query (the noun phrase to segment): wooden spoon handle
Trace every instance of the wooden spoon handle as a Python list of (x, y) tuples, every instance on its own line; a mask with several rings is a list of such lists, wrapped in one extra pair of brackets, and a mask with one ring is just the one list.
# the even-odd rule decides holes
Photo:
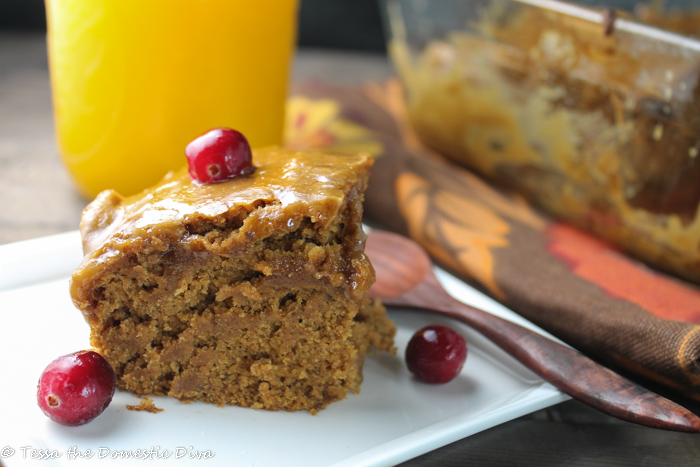
[(700, 432), (700, 418), (681, 406), (640, 386), (599, 364), (573, 349), (513, 323), (482, 311), (461, 304), (460, 310), (454, 312), (452, 316), (465, 322), (487, 337), (543, 378), (568, 395), (606, 414), (628, 421), (651, 427), (690, 432)]
[[(651, 427), (684, 432), (700, 432), (700, 418), (681, 406), (640, 386), (595, 362), (579, 352), (523, 327), (486, 312), (459, 302), (444, 292), (438, 284), (433, 288), (429, 282), (421, 285), (418, 289), (426, 287), (435, 289), (428, 294), (423, 291), (416, 290), (422, 297), (431, 296), (435, 298), (430, 308), (462, 321), (482, 334), (537, 374), (568, 395), (602, 412), (623, 420)], [(413, 306), (409, 296), (407, 301), (403, 306)]]

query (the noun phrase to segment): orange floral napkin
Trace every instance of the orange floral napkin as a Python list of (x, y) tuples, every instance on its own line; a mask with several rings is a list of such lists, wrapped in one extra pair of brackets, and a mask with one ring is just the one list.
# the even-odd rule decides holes
[(425, 247), (437, 261), (483, 289), (510, 308), (586, 354), (634, 374), (648, 378), (700, 400), (700, 288), (650, 269), (596, 238), (545, 216), (533, 209), (520, 196), (498, 190), (474, 175), (422, 147), (407, 123), (401, 87), (396, 80), (354, 88), (329, 86), (321, 83), (308, 83), (297, 87), (288, 105), (287, 144), (293, 147), (324, 147), (347, 152), (366, 151), (377, 157), (364, 207), (368, 218), (382, 227), (409, 235)]

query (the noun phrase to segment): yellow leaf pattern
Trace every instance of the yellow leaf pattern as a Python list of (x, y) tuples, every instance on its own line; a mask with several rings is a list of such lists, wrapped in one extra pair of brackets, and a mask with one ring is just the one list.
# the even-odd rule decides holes
[(350, 153), (366, 152), (375, 157), (381, 155), (383, 151), (382, 144), (374, 138), (372, 131), (343, 118), (341, 114), (341, 106), (337, 101), (330, 99), (311, 99), (299, 96), (294, 96), (289, 99), (287, 103), (285, 127), (285, 146), (294, 149), (323, 148), (339, 152)]
[(503, 298), (503, 293), (493, 279), (493, 258), (490, 252), (491, 248), (507, 246), (508, 242), (505, 237), (509, 229), (505, 221), (484, 207), (440, 190), (426, 180), (414, 173), (406, 172), (397, 179), (396, 192), (402, 214), (408, 225), (410, 236), (423, 245), (433, 257), (448, 267), (469, 275), (482, 283), (498, 298)]

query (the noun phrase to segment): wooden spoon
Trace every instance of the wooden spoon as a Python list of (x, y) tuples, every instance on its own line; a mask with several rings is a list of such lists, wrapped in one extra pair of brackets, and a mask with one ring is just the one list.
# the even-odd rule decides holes
[(384, 231), (373, 230), (369, 234), (365, 250), (376, 271), (377, 280), (370, 290), (371, 298), (380, 298), (385, 305), (423, 309), (448, 316), (465, 323), (489, 339), (534, 372), (566, 394), (602, 412), (623, 420), (651, 427), (684, 432), (700, 432), (700, 418), (679, 405), (638, 385), (591, 360), (579, 352), (525, 328), (486, 312), (457, 301), (444, 290), (435, 277), (431, 260), (419, 245), (405, 237)]

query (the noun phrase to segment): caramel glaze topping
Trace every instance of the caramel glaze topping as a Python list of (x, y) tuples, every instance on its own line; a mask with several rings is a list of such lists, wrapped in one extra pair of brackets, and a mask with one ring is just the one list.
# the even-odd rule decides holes
[[(271, 235), (292, 232), (305, 220), (324, 228), (337, 221), (338, 216), (349, 202), (361, 202), (358, 193), (363, 193), (366, 174), (374, 161), (366, 154), (348, 155), (315, 150), (297, 151), (275, 148), (265, 148), (254, 152), (253, 159), (256, 169), (253, 174), (214, 184), (200, 185), (190, 179), (186, 167), (168, 175), (158, 184), (134, 196), (125, 198), (112, 190), (103, 191), (83, 212), (80, 228), (83, 240), (84, 260), (72, 275), (71, 293), (76, 303), (85, 300), (85, 291), (111, 262), (120, 260), (137, 242), (155, 238), (168, 243), (188, 241), (190, 226), (216, 222), (222, 218), (235, 219), (240, 223), (227, 248), (229, 252)], [(364, 239), (360, 219), (347, 219), (346, 233)], [(349, 265), (367, 261), (363, 251), (347, 252)], [(347, 286), (351, 290), (359, 287), (350, 274)], [(362, 284), (361, 289), (368, 289), (370, 284)], [(366, 290), (356, 290), (364, 294)]]

